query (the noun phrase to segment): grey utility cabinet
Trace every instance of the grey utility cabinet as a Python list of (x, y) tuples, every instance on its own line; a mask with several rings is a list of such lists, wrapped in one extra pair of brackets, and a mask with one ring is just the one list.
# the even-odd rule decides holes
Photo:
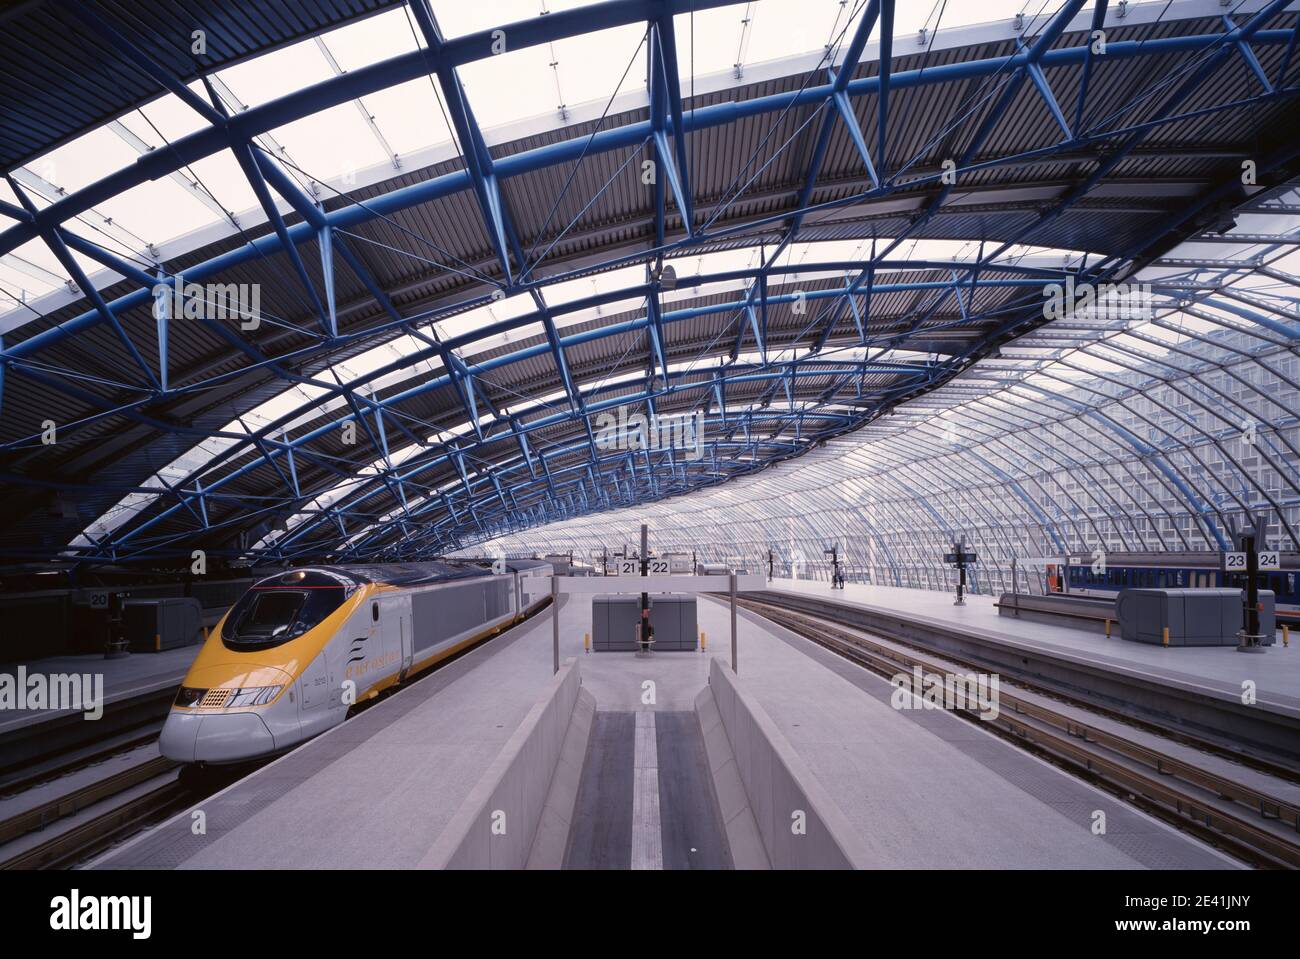
[[(697, 606), (696, 596), (685, 594), (650, 594), (650, 620), (654, 634), (653, 651), (695, 651), (698, 645)], [(592, 647), (595, 652), (636, 650), (636, 628), (640, 620), (640, 596), (635, 594), (594, 595), (592, 603)]]
[(157, 652), (193, 644), (201, 640), (202, 620), (202, 609), (197, 598), (190, 597), (163, 597), (165, 598), (127, 599), (123, 604), (123, 616), (128, 648), (134, 652)]
[[(1241, 589), (1128, 589), (1120, 592), (1116, 601), (1116, 614), (1124, 640), (1160, 645), (1164, 643), (1164, 631), (1167, 627), (1169, 646), (1199, 646), (1236, 645), (1243, 622), (1243, 599)], [(1265, 646), (1273, 643), (1276, 626), (1273, 591), (1260, 590), (1259, 597), (1261, 607), (1260, 622)]]

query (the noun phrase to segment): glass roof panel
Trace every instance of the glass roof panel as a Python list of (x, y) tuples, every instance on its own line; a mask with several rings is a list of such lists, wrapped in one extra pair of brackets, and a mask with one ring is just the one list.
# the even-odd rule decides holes
[(355, 178), (356, 171), (390, 160), (353, 103), (345, 103), (311, 115), (271, 131), (271, 136), (287, 151), (290, 173), (316, 180), (330, 180), (342, 177)]
[(645, 90), (644, 26), (637, 24), (559, 40), (553, 44), (511, 49), (506, 35), (506, 52), (460, 66), (457, 70), (476, 118), (482, 127), (490, 128), (532, 117), (548, 117), (548, 127), (559, 117), (561, 104), (568, 108), (590, 101), (607, 101), (617, 92), (627, 94)]
[[(271, 52), (245, 60), (217, 72), (217, 76), (226, 84), (242, 104), (257, 106), (279, 98), (294, 91), (329, 79), (334, 74), (313, 39), (306, 39)], [(227, 103), (227, 109), (238, 110), (238, 105)]]

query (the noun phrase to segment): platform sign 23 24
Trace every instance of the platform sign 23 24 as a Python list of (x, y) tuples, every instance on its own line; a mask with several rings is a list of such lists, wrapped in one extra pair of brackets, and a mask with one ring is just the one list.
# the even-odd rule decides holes
[[(1223, 557), (1223, 571), (1231, 573), (1242, 573), (1248, 570), (1248, 558), (1246, 552), (1224, 552)], [(1280, 557), (1280, 552), (1272, 550), (1258, 551), (1257, 558), (1257, 569), (1262, 572), (1281, 570)]]

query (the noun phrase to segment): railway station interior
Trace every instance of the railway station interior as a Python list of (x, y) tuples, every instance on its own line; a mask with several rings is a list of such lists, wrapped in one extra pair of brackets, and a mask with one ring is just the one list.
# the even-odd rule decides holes
[(25, 0), (0, 9), (0, 863), (17, 870), (199, 870), (996, 870), (1219, 872), (1223, 874), (1300, 868), (1300, 2), (1296, 0), (482, 0)]

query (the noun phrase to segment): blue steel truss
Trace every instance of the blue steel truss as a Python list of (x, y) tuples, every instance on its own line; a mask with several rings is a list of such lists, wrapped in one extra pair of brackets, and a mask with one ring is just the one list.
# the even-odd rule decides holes
[[(493, 31), (446, 38), (425, 0), (411, 0), (422, 48), (236, 112), (204, 77), (205, 100), (165, 65), (148, 35), (91, 4), (66, 3), (66, 13), (201, 116), (203, 128), (94, 183), (40, 207), (10, 172), (5, 176), (21, 204), (0, 207), (14, 223), (0, 233), (0, 256), (34, 239), (46, 243), (86, 298), (80, 312), (0, 346), (0, 394), (39, 390), (84, 410), (60, 432), (74, 441), (126, 423), (181, 449), (215, 438), (231, 443), (181, 482), (150, 485), (65, 474), (33, 421), (6, 436), (0, 481), (6, 488), (111, 501), (141, 493), (152, 501), (106, 535), (50, 544), (0, 543), (10, 559), (38, 560), (59, 554), (89, 563), (187, 558), (196, 546), (230, 559), (419, 558), (553, 521), (659, 500), (761, 470), (845, 433), (944, 383), (1005, 342), (1041, 324), (1044, 285), (1116, 282), (1243, 197), (1238, 165), (1162, 215), (1132, 242), (1049, 264), (1019, 265), (1004, 256), (1016, 245), (1042, 244), (1059, 220), (1088, 211), (1092, 192), (1169, 131), (1210, 116), (1265, 119), (1300, 93), (1290, 73), (1300, 25), (1277, 26), (1287, 0), (1259, 3), (1211, 31), (1115, 40), (1099, 56), (1086, 28), (1108, 25), (1106, 0), (1080, 18), (1083, 0), (1066, 0), (1007, 53), (896, 70), (892, 0), (861, 0), (833, 52), (796, 90), (722, 102), (687, 104), (679, 79), (673, 16), (725, 4), (728, 0), (617, 0), (503, 26), (514, 50), (625, 24), (644, 24), (648, 115), (514, 152), (489, 149), (456, 68), (491, 56)], [(460, 168), (358, 200), (325, 203), (304, 191), (285, 164), (256, 142), (268, 130), (426, 74), (437, 79), (461, 156)], [(222, 150), (235, 155), (267, 219), (264, 232), (198, 262), (142, 264), (76, 232), (69, 223), (99, 203)], [(653, 164), (651, 240), (574, 266), (546, 258), (570, 227), (546, 236), (521, 235), (505, 184), (603, 155)], [(177, 378), (167, 316), (157, 317), (150, 357), (137, 322), (160, 281), (213, 282), (252, 265), (302, 300), (291, 350), (272, 352), (227, 323), (199, 321), (241, 360), (237, 366)], [(456, 301), (405, 312), (353, 243), (359, 227), (459, 193), (471, 198), (491, 254)], [(940, 235), (968, 176), (1087, 156), (1088, 170), (1003, 232), (983, 235), (975, 258), (919, 260), (904, 255), (905, 242)], [(745, 123), (777, 125), (794, 115), (809, 133), (794, 205), (729, 221), (729, 213), (796, 138), (741, 167), (722, 197), (701, 195), (690, 159), (692, 136)], [(948, 132), (954, 162), (937, 168), (888, 150), (919, 120), (891, 112), (901, 92), (966, 84), (986, 91), (972, 106), (968, 128)], [(173, 411), (252, 374), (322, 392), (258, 430), (233, 432), (197, 425)], [(826, 217), (864, 204), (921, 197), (902, 229), (872, 240), (870, 256), (789, 265), (782, 255)], [(622, 409), (703, 415), (702, 455), (669, 449), (604, 449), (597, 441), (598, 418)], [(666, 306), (664, 262), (745, 242), (765, 236), (758, 266), (677, 279), (677, 288), (741, 282), (740, 295)], [(100, 329), (110, 330), (128, 361), (109, 384), (42, 359)], [(1099, 119), (1087, 108), (1106, 71), (1127, 63), (1144, 78), (1143, 110), (1110, 109)], [(547, 302), (548, 287), (627, 264), (645, 267), (642, 282), (558, 305)], [(517, 294), (530, 298), (533, 310), (459, 335), (440, 337), (431, 322)], [(399, 359), (350, 380), (324, 376), (331, 362), (404, 333), (420, 345)], [(564, 400), (521, 413), (500, 400), (503, 377), (521, 391), (539, 358), (551, 365)], [(1253, 160), (1260, 180), (1288, 174), (1300, 152), (1296, 131), (1270, 137), (1247, 122), (1247, 135), (1270, 142)], [(1047, 144), (1008, 147), (1003, 123), (1024, 113), (1023, 88), (1059, 134)], [(854, 183), (828, 198), (822, 169), (836, 135), (847, 135), (861, 165)], [(378, 317), (361, 329), (340, 324), (339, 271), (361, 284)], [(713, 335), (705, 366), (672, 362), (670, 335), (704, 324)], [(635, 316), (561, 330), (558, 318), (632, 298), (645, 299)], [(413, 402), (444, 393), (454, 397), (459, 431), (410, 412)], [(113, 270), (134, 288), (109, 299), (80, 268), (73, 252)], [(475, 341), (537, 324), (543, 335), (489, 355), (466, 356)], [(644, 344), (643, 376), (606, 382), (627, 339)], [(381, 397), (374, 383), (433, 359), (442, 368)], [(797, 303), (809, 310), (799, 330), (772, 340), (771, 317)], [(1244, 65), (1256, 86), (1213, 97), (1213, 79)], [(343, 457), (327, 443), (347, 422), (356, 426), (361, 453)], [(881, 323), (880, 302), (909, 294), (902, 325)], [(574, 357), (595, 346), (612, 366), (577, 375)], [(838, 273), (842, 281), (790, 291), (790, 275)], [(343, 405), (291, 434), (287, 425), (334, 399)], [(883, 36), (877, 61), (861, 62), (874, 30)], [(602, 204), (608, 182), (582, 208)]]

